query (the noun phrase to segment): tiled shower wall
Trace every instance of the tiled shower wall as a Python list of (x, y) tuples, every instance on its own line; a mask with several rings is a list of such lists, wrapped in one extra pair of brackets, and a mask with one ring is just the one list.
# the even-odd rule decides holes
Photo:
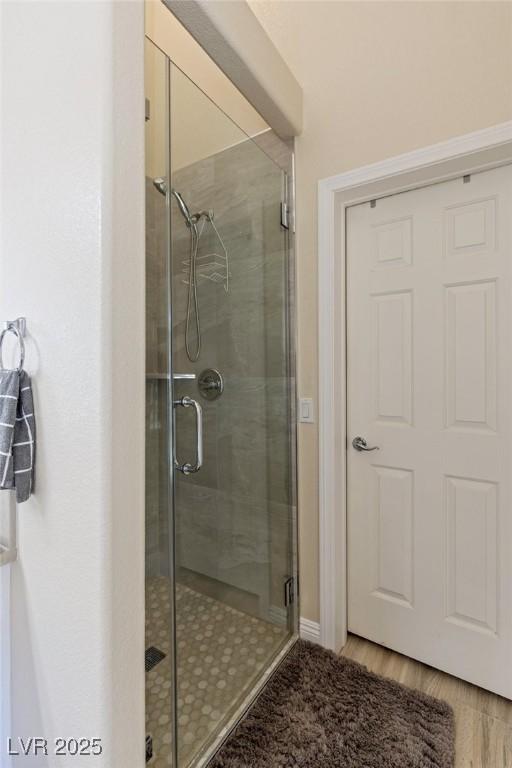
[[(176, 172), (171, 185), (181, 193), (192, 211), (213, 209), (216, 223), (229, 255), (229, 291), (224, 284), (199, 277), (198, 290), (202, 340), (201, 358), (195, 363), (189, 362), (184, 349), (190, 233), (176, 207), (172, 206), (172, 272), (173, 372), (198, 374), (209, 366), (222, 372), (225, 387), (221, 398), (210, 402), (201, 397), (194, 381), (175, 382), (175, 397), (187, 394), (200, 400), (204, 411), (204, 466), (197, 474), (185, 477), (178, 473), (176, 491), (177, 566), (248, 594), (247, 606), (263, 617), (283, 609), (283, 583), (289, 575), (292, 515), (290, 437), (289, 431), (291, 378), (287, 341), (288, 258), (286, 233), (280, 226), (282, 172), (252, 141), (246, 141)], [(168, 535), (161, 506), (166, 500), (166, 487), (149, 451), (148, 456), (148, 567), (157, 560), (153, 556), (167, 547)], [(165, 316), (156, 307), (148, 310), (148, 369), (156, 365), (156, 372), (165, 370)], [(148, 258), (156, 263), (148, 265), (148, 305), (163, 299), (165, 278), (159, 236), (148, 231)], [(195, 448), (194, 413), (180, 408), (177, 415), (177, 455), (180, 461), (193, 461)], [(162, 405), (165, 382), (152, 382), (153, 396), (148, 398), (148, 430), (157, 455), (161, 429), (151, 430), (149, 419), (155, 424), (165, 421)], [(199, 257), (223, 251), (211, 226), (206, 224), (200, 242)]]

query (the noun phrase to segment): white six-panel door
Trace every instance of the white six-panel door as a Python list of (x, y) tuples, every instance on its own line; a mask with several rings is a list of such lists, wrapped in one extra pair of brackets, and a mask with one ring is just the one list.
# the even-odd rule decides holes
[[(352, 207), (347, 212), (348, 496), (349, 630), (512, 699), (512, 165), (454, 180)], [(351, 444), (360, 435), (375, 452), (356, 451)]]

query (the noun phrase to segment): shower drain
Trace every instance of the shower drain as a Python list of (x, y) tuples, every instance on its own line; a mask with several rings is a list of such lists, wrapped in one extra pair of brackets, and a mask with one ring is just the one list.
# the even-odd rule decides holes
[(145, 671), (148, 672), (152, 670), (155, 666), (165, 658), (166, 654), (157, 648), (151, 645), (145, 652)]

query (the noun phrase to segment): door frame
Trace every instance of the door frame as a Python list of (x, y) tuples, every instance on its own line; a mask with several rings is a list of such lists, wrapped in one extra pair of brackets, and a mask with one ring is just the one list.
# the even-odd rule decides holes
[(338, 652), (347, 641), (347, 545), (346, 534), (347, 512), (346, 479), (347, 450), (346, 417), (347, 411), (346, 366), (346, 247), (345, 230), (346, 210), (349, 206), (445, 181), (468, 174), (512, 163), (512, 120), (343, 173), (320, 180), (318, 184), (318, 242), (319, 405), (319, 520), (320, 644)]

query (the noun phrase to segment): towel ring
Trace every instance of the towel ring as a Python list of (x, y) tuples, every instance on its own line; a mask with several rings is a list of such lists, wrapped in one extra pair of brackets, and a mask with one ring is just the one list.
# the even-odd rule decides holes
[(19, 365), (17, 369), (20, 373), (23, 369), (25, 354), (25, 346), (22, 334), (15, 324), (10, 324), (0, 332), (0, 369), (4, 370), (2, 355), (2, 348), (5, 335), (9, 332), (13, 333), (17, 338), (19, 349)]

